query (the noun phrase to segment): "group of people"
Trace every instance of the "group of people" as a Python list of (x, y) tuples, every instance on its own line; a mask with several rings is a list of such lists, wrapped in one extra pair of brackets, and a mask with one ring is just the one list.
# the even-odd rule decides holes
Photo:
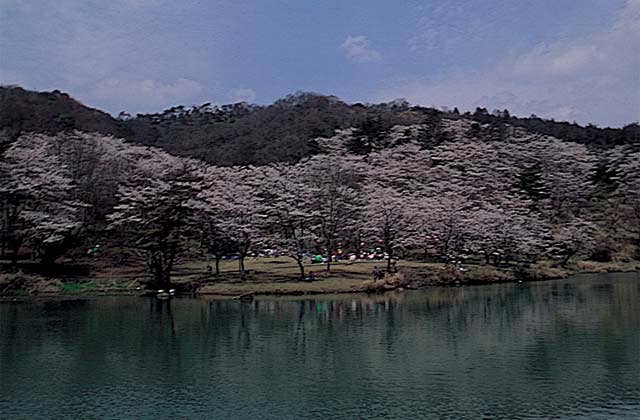
[[(384, 279), (385, 275), (385, 270), (379, 269), (378, 266), (374, 266), (372, 272), (372, 277), (374, 281), (380, 280)], [(398, 272), (396, 261), (392, 261), (389, 268), (388, 273), (393, 274)], [(316, 274), (310, 270), (305, 277), (304, 280), (309, 281), (316, 281)], [(206, 269), (208, 274), (212, 274), (212, 266), (209, 264), (207, 264)]]

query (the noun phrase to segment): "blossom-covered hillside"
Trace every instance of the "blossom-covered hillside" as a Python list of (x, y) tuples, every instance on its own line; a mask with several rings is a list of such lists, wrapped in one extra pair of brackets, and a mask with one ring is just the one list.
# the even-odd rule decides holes
[(572, 259), (629, 260), (638, 257), (640, 238), (640, 150), (634, 142), (603, 149), (534, 132), (509, 124), (480, 123), (471, 118), (457, 116), (421, 124), (395, 125), (383, 131), (361, 126), (337, 130), (330, 136), (314, 138), (316, 153), (292, 162), (277, 162), (259, 166), (213, 165), (204, 160), (174, 156), (166, 151), (95, 133), (61, 132), (56, 135), (22, 134), (5, 151), (0, 162), (0, 242), (1, 258), (17, 263), (27, 258), (49, 263), (64, 255), (77, 255), (88, 246), (86, 238), (128, 250), (145, 261), (155, 285), (167, 285), (176, 259), (204, 253), (219, 261), (224, 255), (236, 254), (242, 274), (246, 256), (273, 248), (299, 262), (300, 276), (305, 277), (303, 260), (311, 255), (324, 254), (328, 271), (334, 259), (358, 254), (371, 245), (383, 250), (389, 271), (395, 258), (436, 259), (449, 264), (470, 259), (492, 265), (527, 264), (545, 259), (564, 265)]

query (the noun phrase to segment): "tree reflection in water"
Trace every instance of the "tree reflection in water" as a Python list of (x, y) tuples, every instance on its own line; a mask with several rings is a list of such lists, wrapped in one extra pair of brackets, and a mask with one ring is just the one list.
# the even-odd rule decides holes
[[(624, 275), (595, 275), (554, 282), (451, 288), (435, 288), (424, 291), (365, 296), (320, 296), (308, 298), (259, 298), (250, 303), (222, 300), (107, 298), (73, 303), (0, 304), (0, 418), (39, 413), (45, 407), (49, 416), (107, 417), (125, 413), (131, 417), (240, 417), (269, 415), (275, 417), (374, 416), (406, 417), (418, 412), (428, 416), (572, 416), (597, 415), (608, 417), (631, 414), (640, 404), (640, 283), (636, 274)], [(51, 377), (57, 379), (57, 387), (48, 386)]]

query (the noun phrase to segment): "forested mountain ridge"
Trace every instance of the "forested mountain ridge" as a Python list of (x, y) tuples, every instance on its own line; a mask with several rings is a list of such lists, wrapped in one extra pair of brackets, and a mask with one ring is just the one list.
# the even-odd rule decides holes
[(4, 143), (15, 140), (23, 133), (32, 132), (54, 134), (64, 131), (80, 130), (86, 132), (96, 132), (123, 137), (127, 134), (122, 124), (107, 113), (88, 107), (71, 98), (68, 94), (55, 90), (51, 92), (38, 92), (30, 91), (17, 87), (0, 87), (0, 142)]
[(0, 132), (4, 143), (17, 139), (21, 133), (38, 132), (51, 134), (66, 131), (96, 132), (123, 138), (138, 144), (156, 146), (178, 156), (193, 157), (218, 165), (263, 164), (280, 161), (293, 162), (318, 152), (316, 138), (332, 136), (335, 130), (353, 127), (359, 130), (360, 136), (351, 146), (355, 152), (366, 152), (365, 142), (374, 144), (384, 137), (393, 126), (422, 124), (426, 127), (420, 135), (426, 146), (442, 141), (439, 128), (443, 120), (468, 119), (477, 122), (478, 136), (489, 139), (505, 136), (505, 125), (525, 128), (529, 131), (591, 146), (608, 148), (613, 146), (640, 142), (640, 129), (637, 123), (621, 128), (582, 127), (574, 123), (545, 120), (537, 117), (521, 118), (510, 116), (507, 110), (490, 112), (480, 107), (473, 113), (460, 114), (456, 109), (450, 112), (410, 105), (403, 101), (372, 105), (366, 104), (348, 104), (335, 97), (309, 93), (299, 93), (290, 95), (266, 107), (241, 103), (217, 106), (209, 104), (187, 108), (180, 105), (156, 114), (139, 114), (135, 117), (122, 112), (117, 119), (104, 112), (84, 106), (65, 93), (28, 91), (18, 87), (0, 87)]

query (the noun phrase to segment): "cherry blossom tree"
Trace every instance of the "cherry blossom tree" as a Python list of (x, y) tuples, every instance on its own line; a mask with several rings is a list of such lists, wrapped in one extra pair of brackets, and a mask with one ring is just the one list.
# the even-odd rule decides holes
[(266, 170), (266, 182), (263, 188), (265, 198), (269, 204), (266, 210), (271, 236), (270, 241), (277, 246), (279, 252), (293, 259), (299, 267), (301, 280), (305, 278), (304, 258), (308, 253), (308, 245), (317, 238), (312, 229), (313, 223), (313, 215), (311, 211), (311, 204), (313, 200), (313, 192), (304, 181), (304, 167), (300, 165), (274, 165)]
[(593, 249), (595, 244), (594, 239), (594, 235), (596, 230), (596, 226), (590, 222), (579, 218), (575, 218), (569, 222), (561, 224), (556, 226), (552, 233), (553, 237), (553, 244), (550, 250), (553, 254), (561, 256), (563, 265), (567, 265), (571, 258), (578, 255), (587, 256)]
[(529, 168), (538, 168), (540, 186), (543, 192), (543, 199), (539, 208), (547, 211), (548, 217), (560, 221), (565, 221), (574, 217), (583, 217), (594, 191), (593, 179), (597, 165), (596, 157), (583, 145), (569, 142), (564, 142), (552, 138), (544, 137), (524, 144), (520, 143), (513, 148), (514, 166), (527, 164)]
[(396, 146), (377, 151), (365, 157), (360, 166), (365, 165), (361, 170), (366, 172), (366, 182), (377, 182), (381, 187), (390, 188), (400, 191), (416, 192), (425, 188), (433, 179), (430, 172), (433, 166), (432, 155), (430, 151), (424, 150), (417, 143), (403, 143)]
[(327, 262), (325, 271), (330, 272), (331, 262), (341, 235), (351, 228), (355, 219), (354, 215), (358, 206), (358, 202), (361, 197), (357, 190), (358, 184), (358, 174), (356, 170), (359, 159), (355, 158), (344, 158), (333, 155), (317, 155), (300, 163), (304, 169), (304, 180), (310, 191), (311, 200), (309, 207), (314, 223), (311, 227), (313, 233), (323, 241)]
[(365, 234), (370, 238), (381, 243), (387, 256), (387, 272), (391, 272), (391, 265), (396, 249), (413, 245), (415, 236), (414, 223), (418, 210), (416, 207), (417, 199), (398, 190), (387, 187), (380, 187), (376, 184), (371, 184), (363, 189), (364, 200), (363, 223)]
[(70, 246), (82, 227), (82, 214), (87, 205), (72, 198), (76, 189), (67, 168), (51, 147), (50, 136), (30, 134), (21, 137), (5, 152), (0, 163), (0, 173), (4, 174), (0, 180), (0, 236), (2, 240), (2, 255), (8, 250), (15, 267), (21, 246), (25, 245), (45, 262), (50, 263)]
[(198, 163), (191, 161), (172, 157), (165, 161), (154, 159), (141, 160), (127, 185), (121, 185), (118, 192), (119, 203), (108, 217), (110, 229), (124, 235), (126, 246), (142, 252), (148, 269), (152, 277), (150, 286), (158, 288), (168, 288), (171, 283), (171, 271), (178, 254), (184, 247), (188, 239), (193, 237), (189, 216), (191, 209), (188, 202), (198, 193)]
[(492, 263), (497, 265), (501, 262), (508, 263), (520, 258), (529, 258), (541, 255), (549, 245), (550, 233), (547, 226), (538, 215), (527, 207), (528, 202), (521, 202), (516, 199), (497, 204), (487, 203), (482, 203), (480, 207), (471, 212), (467, 231), (471, 239), (471, 249), (477, 253), (483, 255), (486, 263)]
[(460, 255), (464, 253), (468, 246), (470, 240), (467, 230), (469, 223), (468, 210), (469, 206), (462, 197), (444, 195), (437, 197), (423, 196), (418, 203), (419, 210), (416, 219), (416, 232), (415, 241), (424, 250), (435, 249), (440, 259), (446, 263), (450, 263), (458, 260)]
[(231, 239), (224, 235), (219, 226), (217, 226), (214, 218), (207, 212), (199, 211), (197, 216), (195, 216), (194, 224), (202, 230), (201, 237), (201, 242), (205, 249), (208, 256), (213, 256), (215, 263), (215, 275), (220, 275), (220, 262), (222, 258), (234, 252), (235, 248), (235, 244)]
[(259, 247), (263, 240), (263, 234), (266, 221), (266, 215), (263, 197), (258, 193), (264, 182), (264, 176), (260, 170), (252, 167), (244, 168), (230, 167), (232, 168), (212, 168), (206, 175), (205, 187), (197, 196), (198, 205), (206, 211), (210, 219), (209, 223), (214, 224), (219, 235), (232, 244), (238, 255), (239, 269), (242, 278), (245, 274), (245, 260), (251, 249)]
[(640, 152), (636, 151), (625, 151), (619, 169), (621, 183), (619, 189), (625, 211), (630, 216), (627, 223), (636, 236), (636, 251), (640, 256)]

